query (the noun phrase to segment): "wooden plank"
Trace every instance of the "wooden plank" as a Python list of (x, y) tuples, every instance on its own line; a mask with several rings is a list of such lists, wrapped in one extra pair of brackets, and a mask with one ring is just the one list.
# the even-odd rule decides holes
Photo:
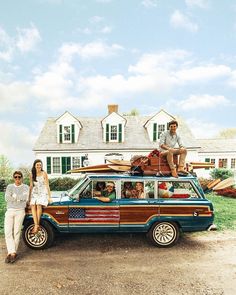
[(129, 161), (122, 160), (118, 160), (112, 159), (114, 160), (110, 159), (112, 160), (106, 160), (113, 164), (121, 166), (131, 166), (131, 162)]
[(233, 177), (230, 177), (220, 182), (215, 186), (214, 185), (213, 190), (218, 190), (233, 186), (234, 184), (235, 186), (235, 181)]
[(121, 172), (125, 172), (130, 171), (131, 167), (129, 166), (114, 165), (112, 166), (107, 166), (110, 168), (115, 171)]

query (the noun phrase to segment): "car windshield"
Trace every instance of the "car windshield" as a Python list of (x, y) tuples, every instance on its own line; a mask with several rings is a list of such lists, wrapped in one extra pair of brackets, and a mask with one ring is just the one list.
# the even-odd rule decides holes
[(87, 177), (86, 175), (80, 175), (82, 176), (78, 179), (78, 183), (73, 187), (69, 190), (67, 192), (68, 196), (72, 198), (76, 197), (75, 196), (75, 192), (79, 190), (82, 184), (86, 181)]

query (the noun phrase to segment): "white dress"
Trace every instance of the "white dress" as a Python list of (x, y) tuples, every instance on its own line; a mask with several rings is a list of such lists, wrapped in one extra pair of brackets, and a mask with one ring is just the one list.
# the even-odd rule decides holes
[(48, 192), (46, 184), (43, 173), (42, 175), (36, 177), (36, 183), (34, 180), (34, 185), (32, 191), (30, 204), (33, 205), (41, 205), (46, 206), (48, 205), (48, 201), (49, 195), (48, 197)]

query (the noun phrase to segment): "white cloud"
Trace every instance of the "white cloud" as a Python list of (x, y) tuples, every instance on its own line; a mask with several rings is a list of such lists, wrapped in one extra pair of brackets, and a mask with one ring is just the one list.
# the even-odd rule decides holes
[(22, 82), (17, 81), (13, 82), (4, 84), (2, 82), (0, 85), (0, 104), (1, 102), (0, 112), (4, 112), (4, 113), (13, 111), (17, 111), (22, 112), (24, 109), (24, 103), (26, 103), (30, 96), (28, 95), (30, 94), (29, 85), (27, 82)]
[(59, 63), (50, 66), (48, 71), (37, 75), (34, 80), (33, 84), (31, 88), (31, 92), (32, 96), (36, 97), (39, 104), (42, 107), (50, 109), (61, 109), (65, 108), (67, 104), (71, 99), (69, 94), (73, 85), (73, 81), (69, 78), (74, 75), (74, 70), (69, 64), (65, 63)]
[(178, 10), (176, 10), (171, 16), (170, 20), (170, 24), (175, 28), (181, 28), (191, 32), (197, 32), (198, 30), (198, 26), (197, 24), (192, 22), (187, 15), (185, 15)]
[(76, 55), (81, 56), (79, 57), (83, 59), (100, 58), (106, 58), (115, 54), (121, 50), (123, 50), (123, 47), (117, 44), (108, 45), (102, 42), (98, 41), (99, 42), (93, 42), (82, 45), (79, 43), (69, 43), (63, 44), (61, 48), (59, 50), (61, 60), (69, 61), (69, 63), (72, 59), (74, 55)]
[(227, 77), (231, 75), (231, 70), (228, 66), (222, 65), (218, 65), (210, 64), (212, 65), (198, 66), (194, 67), (177, 71), (175, 75), (179, 79), (184, 82), (185, 81), (196, 81), (201, 80), (207, 82), (208, 80), (217, 78), (222, 77)]
[(110, 26), (106, 26), (104, 27), (99, 31), (104, 34), (108, 34), (112, 32), (112, 28)]
[(148, 8), (153, 7), (157, 7), (158, 3), (158, 0), (144, 0), (140, 3), (145, 7)]
[(136, 65), (129, 66), (129, 72), (134, 73), (149, 74), (160, 70), (161, 69), (168, 69), (175, 68), (177, 64), (178, 61), (183, 61), (191, 54), (183, 50), (169, 50), (171, 51), (159, 52), (161, 53), (146, 54), (142, 55)]
[(185, 111), (189, 110), (200, 109), (210, 109), (215, 108), (220, 106), (222, 107), (230, 104), (230, 101), (226, 98), (224, 96), (218, 95), (211, 95), (205, 94), (203, 95), (190, 95), (190, 97), (185, 100), (178, 101), (178, 107)]
[(219, 131), (221, 127), (216, 124), (211, 122), (203, 121), (199, 120), (199, 118), (189, 118), (191, 119), (186, 119), (186, 122), (188, 126), (191, 126), (191, 131), (196, 139), (207, 139), (215, 137), (216, 135)]
[[(11, 163), (14, 163), (14, 165), (25, 164), (32, 165), (33, 156), (32, 147), (36, 140), (37, 136), (28, 128), (24, 126), (19, 125), (19, 123), (8, 122), (4, 121), (0, 121), (1, 136), (5, 139), (0, 141), (0, 148), (1, 154), (3, 154), (9, 159)], [(27, 163), (22, 163), (22, 159), (26, 159)]]
[(94, 24), (102, 22), (104, 18), (100, 16), (94, 16), (90, 18), (89, 21), (91, 24)]
[(236, 70), (234, 71), (232, 71), (231, 76), (228, 83), (230, 86), (236, 88)]
[(207, 8), (208, 6), (208, 1), (206, 0), (185, 0), (186, 5), (190, 7), (194, 7), (195, 6), (201, 8)]
[(22, 52), (28, 52), (34, 49), (35, 49), (36, 45), (41, 41), (41, 37), (39, 32), (37, 28), (36, 28), (32, 23), (30, 28), (19, 28), (17, 29), (18, 33), (16, 44), (16, 47)]

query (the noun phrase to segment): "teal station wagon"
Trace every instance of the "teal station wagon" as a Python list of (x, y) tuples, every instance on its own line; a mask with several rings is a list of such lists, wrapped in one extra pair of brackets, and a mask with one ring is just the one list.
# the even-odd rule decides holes
[(36, 234), (32, 232), (33, 225), (33, 221), (30, 209), (28, 210), (24, 221), (23, 238), (28, 247), (35, 249), (42, 249), (52, 246), (56, 233), (118, 233), (125, 232), (129, 233), (140, 232), (146, 233), (149, 240), (155, 245), (159, 247), (168, 247), (174, 245), (178, 240), (181, 232), (203, 231), (207, 230), (212, 226), (214, 217), (213, 206), (211, 202), (205, 198), (204, 193), (196, 177), (191, 175), (177, 178), (169, 177), (147, 176), (134, 176), (123, 174), (107, 174), (98, 173), (94, 174), (84, 174), (78, 179), (78, 183), (69, 191), (62, 193), (60, 197), (53, 197), (54, 202), (47, 207), (43, 209), (40, 229)]

